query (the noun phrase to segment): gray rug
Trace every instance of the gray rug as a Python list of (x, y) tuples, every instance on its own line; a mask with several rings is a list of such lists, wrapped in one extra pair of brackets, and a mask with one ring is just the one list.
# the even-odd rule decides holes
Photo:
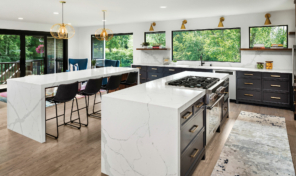
[(266, 115), (249, 112), (241, 111), (239, 116), (235, 123), (231, 132), (223, 148), (219, 158), (212, 173), (212, 176), (216, 176), (220, 175), (227, 176), (241, 176), (258, 175), (262, 176), (275, 175), (282, 176), (291, 175), (295, 175), (295, 173), (286, 130), (285, 118), (282, 117)]

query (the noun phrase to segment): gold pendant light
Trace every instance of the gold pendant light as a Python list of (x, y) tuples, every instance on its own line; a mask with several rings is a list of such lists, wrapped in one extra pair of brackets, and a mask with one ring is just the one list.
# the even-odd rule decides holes
[(103, 10), (103, 28), (101, 28), (97, 30), (96, 29), (95, 36), (96, 38), (101, 41), (106, 40), (104, 41), (109, 41), (113, 38), (113, 34), (112, 30), (108, 29), (105, 28), (105, 14), (106, 10)]
[(59, 24), (55, 24), (51, 27), (50, 32), (52, 36), (53, 37), (57, 39), (68, 39), (72, 38), (75, 34), (75, 30), (74, 29), (71, 25), (67, 24), (64, 24), (63, 13), (63, 5), (67, 2), (65, 1), (60, 1), (61, 4), (62, 2), (62, 24), (58, 23)]
[(181, 29), (186, 29), (185, 24), (187, 24), (187, 20), (183, 20), (182, 22)]
[(218, 27), (224, 27), (223, 23), (221, 23), (225, 20), (223, 16), (222, 18), (221, 16), (220, 21), (218, 25)]
[(157, 23), (153, 22), (150, 27), (149, 31), (154, 31), (153, 25), (154, 26), (156, 26), (156, 24)]
[(272, 16), (268, 13), (265, 15), (266, 20), (264, 25), (271, 25), (271, 22), (269, 18)]

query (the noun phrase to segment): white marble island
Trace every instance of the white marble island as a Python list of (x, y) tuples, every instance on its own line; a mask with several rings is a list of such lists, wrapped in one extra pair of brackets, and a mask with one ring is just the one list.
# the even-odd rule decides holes
[(139, 69), (133, 68), (111, 67), (107, 67), (105, 68), (91, 69), (72, 72), (68, 72), (53, 74), (30, 76), (19, 78), (8, 79), (7, 98), (7, 127), (11, 130), (37, 141), (41, 143), (46, 142), (46, 135), (45, 112), (45, 89), (50, 87), (54, 87), (63, 84), (85, 81), (89, 79), (99, 78), (104, 77), (109, 77), (113, 75), (117, 75), (132, 72), (139, 72)]
[(165, 176), (172, 175), (179, 176), (181, 172), (180, 163), (181, 163), (180, 140), (180, 113), (205, 95), (205, 90), (199, 89), (190, 89), (165, 85), (165, 82), (191, 75), (222, 78), (229, 76), (223, 74), (192, 72), (183, 72), (174, 75), (159, 79), (110, 94), (102, 96), (102, 124), (101, 169), (102, 173), (112, 176), (117, 176), (121, 175), (130, 176)]

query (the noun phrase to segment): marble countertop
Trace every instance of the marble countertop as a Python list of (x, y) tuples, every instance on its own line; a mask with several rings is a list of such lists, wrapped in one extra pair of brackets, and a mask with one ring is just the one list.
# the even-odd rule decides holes
[(166, 67), (170, 67), (187, 68), (194, 68), (205, 69), (222, 70), (239, 71), (244, 71), (261, 72), (269, 72), (286, 73), (293, 73), (292, 69), (270, 69), (272, 70), (266, 69), (261, 69), (245, 67), (232, 67), (214, 66), (206, 66), (188, 65), (165, 65), (144, 63), (142, 64), (132, 64), (135, 65), (152, 66)]
[(136, 68), (116, 67), (104, 67), (102, 68), (90, 69), (77, 71), (69, 72), (58, 73), (54, 74), (38, 75), (27, 76), (25, 77), (8, 79), (8, 82), (13, 81), (30, 84), (38, 85), (46, 87), (50, 87), (58, 85), (63, 84), (71, 83), (77, 81), (85, 81), (89, 79), (91, 79), (103, 77), (108, 77), (112, 75), (122, 74), (127, 73), (134, 71), (138, 71), (140, 69)]
[(186, 71), (174, 75), (162, 78), (142, 84), (108, 94), (103, 95), (102, 101), (103, 103), (105, 97), (116, 99), (121, 99), (133, 102), (146, 104), (165, 107), (173, 108), (178, 110), (184, 106), (188, 106), (188, 102), (195, 101), (205, 95), (205, 90), (196, 88), (192, 89), (192, 88), (179, 87), (167, 85), (164, 84), (169, 81), (191, 75), (201, 76), (208, 77), (215, 77), (220, 78), (222, 81), (230, 76), (227, 74), (210, 73), (202, 72), (196, 72)]

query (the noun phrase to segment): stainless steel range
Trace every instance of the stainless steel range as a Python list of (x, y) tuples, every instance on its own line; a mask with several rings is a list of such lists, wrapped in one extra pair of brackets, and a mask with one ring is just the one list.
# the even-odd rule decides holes
[(189, 88), (202, 89), (206, 90), (205, 100), (206, 112), (206, 145), (210, 142), (214, 135), (216, 131), (220, 133), (220, 126), (221, 122), (225, 119), (225, 117), (229, 116), (229, 79), (223, 80), (218, 79), (220, 78), (209, 77), (191, 76), (187, 76), (182, 78), (170, 81), (165, 84), (167, 85), (184, 87)]

